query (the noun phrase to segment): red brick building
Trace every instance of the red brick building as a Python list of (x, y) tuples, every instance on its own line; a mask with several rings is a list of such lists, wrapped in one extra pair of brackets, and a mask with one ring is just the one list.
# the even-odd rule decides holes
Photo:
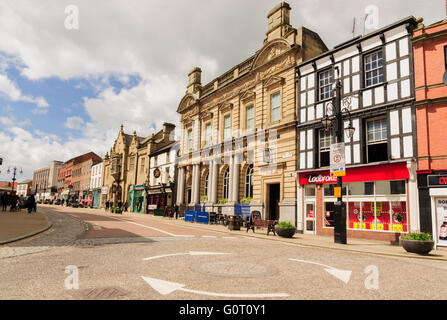
[[(447, 55), (447, 19), (428, 26), (424, 26), (421, 19), (417, 28), (413, 33), (414, 66), (416, 109), (417, 135), (418, 165), (418, 181), (421, 230), (432, 233), (436, 239), (440, 227), (447, 216), (447, 207), (441, 204), (447, 203), (447, 167)], [(447, 245), (447, 241), (438, 240), (438, 245)]]

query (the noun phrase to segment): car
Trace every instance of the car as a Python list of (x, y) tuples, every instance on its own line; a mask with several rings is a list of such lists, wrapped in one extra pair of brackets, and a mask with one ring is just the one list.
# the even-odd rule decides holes
[(82, 199), (80, 202), (80, 207), (84, 208), (88, 207), (92, 207), (93, 203), (93, 200), (91, 199)]

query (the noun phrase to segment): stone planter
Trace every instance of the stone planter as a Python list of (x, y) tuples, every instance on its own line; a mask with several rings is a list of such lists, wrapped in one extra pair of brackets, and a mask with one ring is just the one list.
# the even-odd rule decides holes
[(292, 238), (294, 235), (296, 231), (296, 228), (282, 228), (275, 226), (275, 230), (278, 235), (282, 237), (288, 238)]
[(434, 246), (434, 242), (432, 241), (428, 241), (408, 240), (400, 239), (401, 243), (403, 247), (407, 252), (421, 254), (421, 255), (425, 255), (432, 251)]

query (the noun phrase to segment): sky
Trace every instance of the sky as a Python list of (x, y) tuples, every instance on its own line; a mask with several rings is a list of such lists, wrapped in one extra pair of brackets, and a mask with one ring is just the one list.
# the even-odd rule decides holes
[[(267, 13), (281, 1), (268, 0), (71, 0), (1, 0), (0, 5), (0, 158), (4, 159), (0, 171), (0, 181), (11, 181), (12, 177), (6, 169), (16, 167), (24, 172), (15, 178), (19, 181), (31, 178), (33, 170), (48, 166), (52, 160), (65, 161), (75, 156), (92, 151), (102, 157), (110, 150), (122, 123), (126, 133), (146, 136), (161, 129), (163, 122), (179, 123), (177, 108), (186, 90), (188, 72), (195, 67), (201, 67), (203, 85), (251, 56), (262, 47), (267, 29)], [(374, 5), (378, 8), (378, 27), (382, 27), (409, 16), (423, 17), (426, 25), (446, 19), (445, 0), (290, 0), (292, 26), (296, 28), (303, 26), (318, 33), (329, 49), (353, 37), (353, 21), (356, 17), (355, 36), (372, 31), (364, 28), (361, 22), (367, 6)]]

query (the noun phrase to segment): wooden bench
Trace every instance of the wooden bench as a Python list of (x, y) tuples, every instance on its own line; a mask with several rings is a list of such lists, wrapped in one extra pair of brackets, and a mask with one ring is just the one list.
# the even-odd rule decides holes
[(268, 236), (271, 231), (275, 235), (276, 235), (275, 228), (276, 223), (277, 225), (277, 221), (273, 220), (266, 220), (261, 218), (261, 215), (259, 211), (254, 211), (250, 214), (250, 218), (247, 224), (247, 233), (250, 229), (254, 231), (255, 233), (255, 228), (263, 228), (261, 229), (267, 228), (267, 234)]

